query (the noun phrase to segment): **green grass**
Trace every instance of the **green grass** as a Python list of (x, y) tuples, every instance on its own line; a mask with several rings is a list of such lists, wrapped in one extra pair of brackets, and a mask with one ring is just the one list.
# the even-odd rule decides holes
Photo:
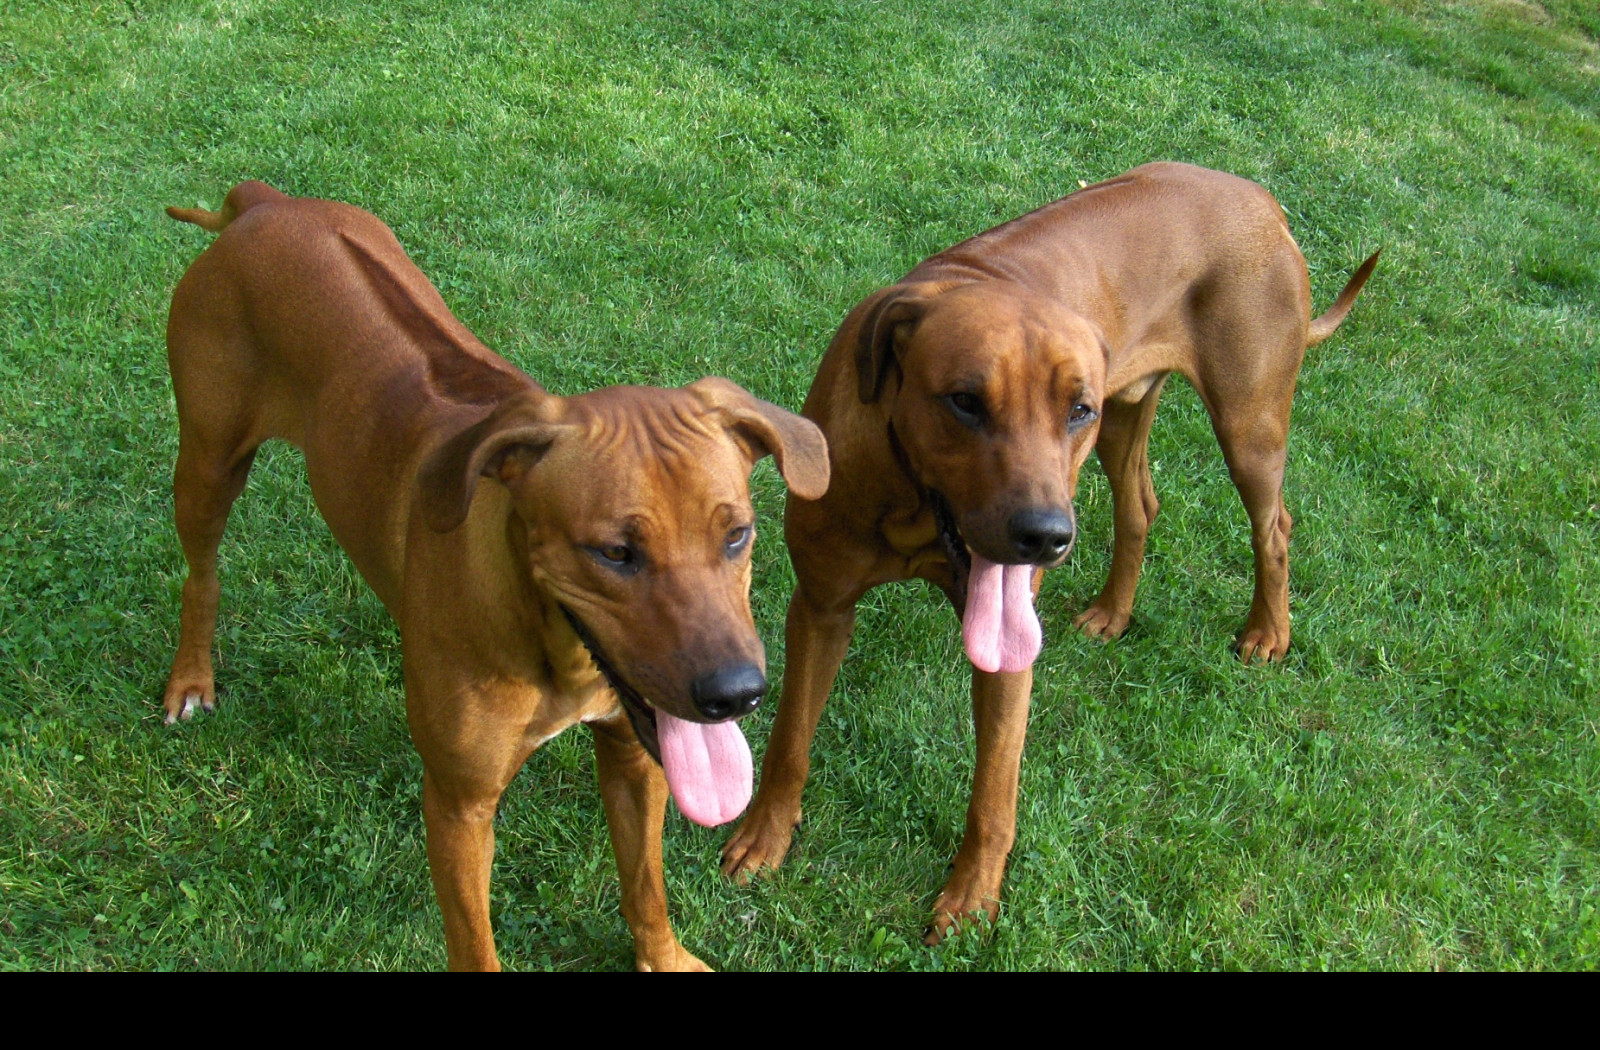
[[(169, 518), (176, 438), (162, 333), (170, 290), (207, 238), (161, 216), (164, 204), (216, 203), (241, 178), (359, 204), (385, 219), (470, 328), (556, 392), (720, 374), (796, 407), (833, 328), (852, 304), (935, 249), (1149, 158), (1186, 159), (1258, 179), (1286, 206), (1323, 306), (1372, 248), (1387, 253), (1349, 322), (1303, 368), (1290, 449), (1295, 647), (1282, 667), (1243, 669), (1228, 650), (1250, 599), (1248, 527), (1193, 391), (1170, 389), (1150, 449), (1162, 505), (1129, 635), (1104, 647), (1074, 636), (1069, 617), (1096, 592), (1108, 565), (1110, 500), (1098, 470), (1085, 471), (1080, 553), (1045, 582), (1046, 634), (1022, 779), (1019, 833), (998, 928), (930, 951), (915, 942), (959, 836), (973, 760), (966, 673), (952, 616), (926, 587), (888, 587), (870, 595), (817, 742), (805, 824), (783, 871), (746, 889), (715, 873), (723, 833), (667, 820), (667, 878), (674, 922), (685, 944), (722, 968), (1594, 968), (1600, 960), (1600, 221), (1600, 18), (1587, 0), (1479, 2), (857, 4), (352, 2), (2, 0), (0, 31), (0, 966), (15, 968), (437, 968), (445, 958), (421, 840), (420, 767), (404, 730), (396, 632), (318, 519), (293, 450), (264, 450), (224, 541), (218, 714), (174, 729), (159, 725), (158, 702), (175, 638), (182, 562)], [(503, 803), (493, 900), (502, 959), (512, 968), (625, 968), (632, 961), (586, 738), (573, 732), (536, 754)], [(777, 671), (790, 577), (780, 538), (781, 484), (761, 467), (755, 609)], [(746, 722), (759, 754), (771, 716)]]

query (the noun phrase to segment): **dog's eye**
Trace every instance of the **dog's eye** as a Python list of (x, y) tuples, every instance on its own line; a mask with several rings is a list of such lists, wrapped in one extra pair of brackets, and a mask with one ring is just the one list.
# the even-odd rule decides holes
[(725, 539), (725, 549), (729, 557), (735, 556), (749, 547), (753, 538), (754, 532), (751, 526), (739, 526), (730, 530)]
[(587, 549), (605, 567), (624, 575), (631, 575), (639, 570), (640, 563), (637, 551), (628, 544), (612, 544)]
[(944, 401), (958, 420), (969, 427), (975, 427), (982, 423), (984, 412), (982, 401), (977, 395), (967, 392), (960, 392), (943, 397)]
[(1088, 405), (1083, 403), (1079, 403), (1074, 405), (1070, 411), (1068, 423), (1069, 430), (1075, 430), (1091, 422), (1098, 417), (1098, 413)]

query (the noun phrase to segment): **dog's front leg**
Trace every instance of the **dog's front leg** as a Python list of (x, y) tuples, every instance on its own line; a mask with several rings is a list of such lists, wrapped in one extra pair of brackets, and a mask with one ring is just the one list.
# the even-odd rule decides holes
[(668, 915), (662, 863), (662, 831), (669, 790), (662, 769), (643, 748), (625, 716), (612, 723), (589, 723), (594, 739), (598, 778), (621, 885), (622, 911), (635, 940), (636, 968), (640, 971), (705, 971), (711, 968), (680, 945), (671, 927)]
[(992, 922), (998, 915), (1000, 890), (1007, 858), (1014, 841), (1019, 777), (1032, 685), (1032, 669), (1015, 673), (987, 673), (973, 669), (973, 696), (977, 759), (963, 842), (954, 860), (952, 872), (934, 906), (934, 917), (924, 941), (934, 946), (978, 912)]
[(1074, 625), (1090, 637), (1109, 639), (1119, 637), (1127, 628), (1144, 558), (1148, 534), (1159, 510), (1148, 459), (1148, 438), (1165, 377), (1158, 378), (1137, 404), (1131, 406), (1114, 399), (1107, 399), (1095, 449), (1111, 487), (1114, 521), (1112, 564), (1106, 583), (1095, 601), (1073, 620)]
[(834, 609), (820, 608), (798, 586), (789, 605), (786, 628), (787, 667), (774, 727), (763, 762), (759, 790), (743, 822), (722, 850), (722, 871), (726, 876), (742, 881), (763, 867), (775, 869), (782, 863), (801, 818), (801, 796), (809, 774), (810, 750), (822, 711), (846, 653), (854, 624), (854, 594)]
[(429, 862), (437, 900), (443, 914), (449, 969), (499, 971), (490, 920), (489, 895), (494, 842), (493, 821), (500, 792), (476, 789), (470, 780), (439, 777), (425, 765), (423, 804)]

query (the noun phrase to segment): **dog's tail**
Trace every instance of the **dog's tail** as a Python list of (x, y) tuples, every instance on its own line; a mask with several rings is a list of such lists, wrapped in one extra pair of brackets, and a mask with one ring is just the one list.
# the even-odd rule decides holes
[(1347, 283), (1330, 309), (1312, 321), (1308, 330), (1307, 347), (1314, 346), (1331, 336), (1348, 314), (1361, 290), (1373, 271), (1382, 252), (1381, 248), (1364, 261)]
[(227, 195), (221, 208), (215, 212), (199, 208), (168, 207), (165, 212), (172, 218), (197, 225), (213, 233), (219, 233), (241, 214), (253, 207), (266, 202), (286, 199), (286, 195), (265, 183), (257, 181), (246, 181), (235, 186)]

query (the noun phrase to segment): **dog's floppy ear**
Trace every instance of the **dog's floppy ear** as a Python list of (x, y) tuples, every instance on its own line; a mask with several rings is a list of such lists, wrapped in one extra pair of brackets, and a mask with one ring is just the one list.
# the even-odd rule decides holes
[(912, 284), (899, 284), (883, 290), (867, 301), (868, 305), (857, 333), (856, 360), (859, 398), (864, 405), (876, 401), (881, 394), (889, 366), (893, 362), (896, 339), (904, 336), (904, 327), (920, 320), (933, 298), (948, 285), (937, 282), (920, 282)]
[(1103, 328), (1093, 321), (1088, 321), (1089, 325), (1096, 338), (1106, 366), (1108, 371), (1113, 353), (1111, 346)]
[(752, 460), (768, 454), (773, 456), (779, 471), (792, 492), (804, 499), (818, 499), (826, 492), (831, 474), (826, 441), (820, 429), (809, 420), (756, 397), (730, 381), (719, 377), (707, 377), (686, 387), (710, 408), (722, 414), (725, 425), (740, 442), (752, 450)]
[(516, 469), (525, 469), (544, 455), (568, 425), (560, 422), (560, 399), (537, 389), (506, 400), (484, 419), (457, 432), (436, 449), (424, 463), (420, 475), (422, 509), (428, 526), (437, 533), (449, 532), (460, 526), (467, 517), (479, 477), (488, 475), (507, 480)]

